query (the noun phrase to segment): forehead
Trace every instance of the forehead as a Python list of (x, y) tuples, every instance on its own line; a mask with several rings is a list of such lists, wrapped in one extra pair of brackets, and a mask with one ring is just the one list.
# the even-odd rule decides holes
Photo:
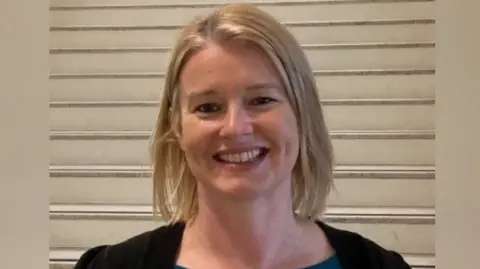
[(186, 96), (194, 93), (205, 92), (211, 92), (212, 90), (235, 89), (259, 89), (276, 85), (280, 87), (282, 84), (276, 68), (268, 56), (260, 49), (252, 45), (236, 44), (219, 45), (214, 43), (207, 43), (204, 47), (190, 56), (183, 68), (180, 78), (180, 87), (181, 95)]

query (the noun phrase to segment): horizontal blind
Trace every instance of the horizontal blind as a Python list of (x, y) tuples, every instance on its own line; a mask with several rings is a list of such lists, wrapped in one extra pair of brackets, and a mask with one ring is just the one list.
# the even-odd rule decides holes
[(414, 268), (434, 268), (434, 225), (435, 221), (434, 200), (434, 108), (435, 104), (434, 83), (434, 2), (430, 0), (272, 0), (268, 1), (192, 0), (52, 0), (50, 26), (50, 145), (51, 223), (50, 246), (50, 268), (70, 268), (85, 250), (96, 245), (115, 243), (162, 224), (151, 221), (151, 185), (148, 164), (148, 139), (155, 120), (158, 99), (171, 46), (181, 27), (196, 15), (207, 12), (217, 5), (228, 2), (243, 2), (256, 3), (283, 23), (301, 43), (314, 70), (338, 162), (334, 172), (336, 187), (329, 199), (326, 221), (333, 226), (358, 232), (385, 247), (400, 252)]

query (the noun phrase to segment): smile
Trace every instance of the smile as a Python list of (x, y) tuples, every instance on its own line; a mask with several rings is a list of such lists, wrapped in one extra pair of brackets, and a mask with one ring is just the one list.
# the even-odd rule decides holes
[(268, 153), (268, 149), (264, 148), (256, 148), (249, 150), (240, 152), (232, 153), (221, 153), (214, 155), (214, 159), (220, 162), (232, 164), (240, 164), (254, 162), (259, 160), (263, 158)]

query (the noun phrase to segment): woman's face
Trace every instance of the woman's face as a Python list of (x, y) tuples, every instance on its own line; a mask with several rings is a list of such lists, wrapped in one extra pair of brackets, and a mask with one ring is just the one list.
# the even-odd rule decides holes
[(279, 75), (267, 57), (257, 48), (231, 44), (223, 47), (210, 42), (201, 50), (192, 55), (186, 64), (180, 77), (180, 112), (178, 141), (185, 153), (189, 167), (198, 183), (199, 191), (204, 193), (226, 195), (243, 199), (247, 198), (252, 199), (264, 196), (283, 186), (284, 190), (290, 191), (291, 175), (299, 152), (299, 139), (295, 115), (286, 97)]

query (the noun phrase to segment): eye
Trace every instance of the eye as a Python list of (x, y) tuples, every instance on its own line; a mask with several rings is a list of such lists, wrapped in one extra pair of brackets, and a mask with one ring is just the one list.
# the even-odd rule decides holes
[(214, 113), (220, 111), (220, 106), (214, 103), (207, 103), (199, 105), (195, 108), (195, 112), (206, 113)]
[(268, 97), (258, 97), (253, 99), (249, 102), (253, 105), (258, 106), (269, 104), (275, 102), (276, 102), (276, 100), (272, 98)]

